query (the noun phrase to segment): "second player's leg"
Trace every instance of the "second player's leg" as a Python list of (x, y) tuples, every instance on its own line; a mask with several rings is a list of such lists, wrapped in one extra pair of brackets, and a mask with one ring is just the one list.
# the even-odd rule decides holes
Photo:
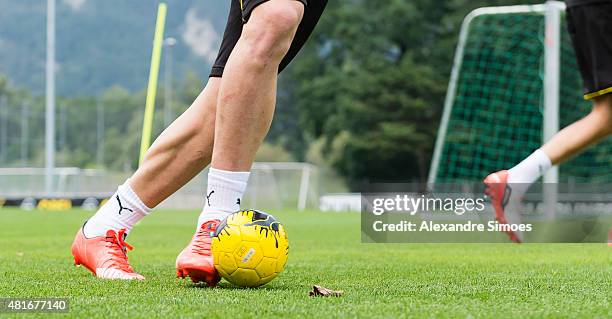
[(612, 95), (608, 94), (594, 99), (593, 108), (590, 114), (578, 121), (566, 127), (557, 134), (540, 149), (547, 154), (554, 166), (576, 155), (588, 147), (600, 141), (612, 133)]
[[(593, 109), (589, 115), (563, 129), (542, 147), (508, 171), (502, 171), (491, 174), (484, 181), (488, 186), (487, 193), (491, 196), (497, 219), (503, 223), (516, 224), (520, 223), (520, 200), (531, 184), (537, 180), (541, 175), (553, 165), (557, 165), (578, 154), (590, 146), (595, 144), (611, 134), (612, 134), (612, 95), (608, 94), (595, 99)], [(522, 241), (522, 234), (518, 232), (509, 232), (510, 238), (516, 241)], [(507, 185), (512, 189), (509, 200), (504, 203), (505, 194)]]

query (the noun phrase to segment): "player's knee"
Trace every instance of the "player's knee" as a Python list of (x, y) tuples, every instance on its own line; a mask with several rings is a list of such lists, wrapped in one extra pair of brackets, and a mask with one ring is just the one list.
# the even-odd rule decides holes
[(250, 47), (252, 56), (255, 61), (259, 61), (263, 63), (267, 63), (271, 60), (278, 60), (278, 63), (289, 49), (295, 32), (301, 20), (303, 12), (303, 7), (297, 0), (296, 3), (292, 3), (282, 6), (272, 6), (262, 5), (254, 10), (249, 21), (246, 25), (243, 34), (244, 39)]
[(251, 19), (247, 25), (250, 23), (256, 24), (261, 28), (268, 31), (271, 35), (279, 40), (283, 40), (292, 37), (292, 35), (297, 28), (302, 18), (304, 8), (302, 4), (296, 1), (286, 1), (286, 5), (262, 5), (253, 11)]

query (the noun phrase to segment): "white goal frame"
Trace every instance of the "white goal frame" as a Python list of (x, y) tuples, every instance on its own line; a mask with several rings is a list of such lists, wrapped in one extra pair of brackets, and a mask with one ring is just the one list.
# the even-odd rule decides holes
[[(431, 165), (428, 177), (428, 185), (435, 185), (442, 153), (453, 105), (455, 101), (458, 80), (462, 65), (470, 25), (475, 18), (486, 15), (521, 13), (538, 13), (545, 16), (545, 26), (544, 87), (543, 144), (553, 137), (559, 130), (560, 61), (561, 21), (561, 14), (565, 9), (565, 3), (558, 1), (548, 1), (544, 4), (489, 7), (485, 7), (477, 9), (468, 14), (462, 23), (448, 88), (446, 95), (442, 117), (437, 136)], [(557, 185), (559, 178), (558, 167), (554, 166), (545, 174), (544, 181), (547, 185), (545, 191), (546, 215), (553, 214), (557, 195)]]
[(309, 163), (295, 162), (255, 162), (252, 167), (253, 169), (268, 170), (280, 170), (301, 171), (300, 176), (300, 181), (298, 193), (298, 198), (297, 209), (302, 212), (306, 209), (308, 197), (311, 192), (310, 185), (311, 176), (317, 169), (317, 167)]

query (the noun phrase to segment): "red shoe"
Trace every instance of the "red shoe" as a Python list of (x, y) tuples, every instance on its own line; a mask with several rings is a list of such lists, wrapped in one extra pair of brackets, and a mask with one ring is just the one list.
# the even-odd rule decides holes
[(144, 280), (143, 276), (134, 272), (133, 268), (129, 265), (127, 257), (127, 250), (131, 250), (134, 248), (126, 243), (124, 238), (126, 233), (126, 229), (122, 229), (117, 232), (113, 230), (108, 230), (105, 237), (101, 236), (90, 238), (86, 238), (81, 227), (77, 234), (71, 248), (74, 259), (75, 265), (83, 265), (97, 277), (105, 279), (140, 280)]
[(211, 249), (212, 237), (220, 221), (218, 220), (212, 220), (203, 224), (193, 237), (191, 241), (185, 249), (178, 256), (176, 262), (177, 276), (181, 278), (190, 277), (194, 283), (205, 282), (208, 286), (213, 287), (220, 281), (220, 277), (215, 268)]
[[(503, 170), (492, 174), (491, 174), (485, 178), (484, 183), (486, 185), (485, 194), (491, 198), (492, 205), (495, 211), (496, 219), (499, 223), (506, 224), (513, 224), (520, 223), (520, 214), (513, 209), (507, 209), (513, 189), (508, 184), (508, 171)], [(522, 242), (521, 237), (523, 235), (512, 231), (505, 231), (511, 240), (518, 243)]]

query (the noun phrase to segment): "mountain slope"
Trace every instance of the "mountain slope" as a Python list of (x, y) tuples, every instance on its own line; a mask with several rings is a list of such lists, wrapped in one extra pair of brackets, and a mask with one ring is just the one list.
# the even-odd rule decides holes
[[(58, 95), (68, 96), (96, 94), (114, 85), (120, 85), (132, 91), (139, 90), (146, 86), (155, 20), (158, 1), (120, 0), (57, 0), (57, 79)], [(6, 75), (14, 85), (25, 87), (39, 94), (45, 90), (46, 1), (38, 0), (0, 0), (0, 74)], [(166, 34), (179, 40), (173, 50), (174, 76), (176, 80), (182, 79), (189, 69), (203, 78), (206, 76), (219, 44), (230, 0), (169, 0)]]

